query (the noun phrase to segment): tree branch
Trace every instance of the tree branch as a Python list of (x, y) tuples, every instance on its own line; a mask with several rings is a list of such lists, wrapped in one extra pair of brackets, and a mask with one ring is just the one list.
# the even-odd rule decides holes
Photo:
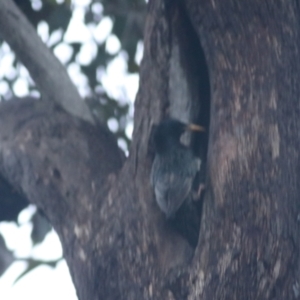
[(91, 123), (94, 123), (91, 113), (80, 96), (76, 88), (70, 79), (65, 69), (41, 40), (32, 26), (12, 0), (0, 0), (0, 32), (5, 41), (9, 44), (20, 60), (27, 68), (41, 93), (43, 99), (54, 101), (59, 104), (68, 112), (73, 115), (81, 118)]
[(94, 256), (89, 254), (94, 248), (95, 235), (100, 225), (105, 229), (115, 222), (115, 217), (105, 221), (100, 214), (100, 208), (107, 203), (107, 198), (115, 173), (122, 167), (124, 156), (118, 147), (115, 138), (106, 128), (92, 125), (66, 113), (57, 105), (48, 101), (41, 101), (29, 98), (20, 100), (14, 99), (0, 104), (0, 174), (12, 185), (14, 189), (40, 208), (45, 214), (60, 237), (64, 251), (64, 255), (70, 268), (74, 283), (78, 288), (82, 283), (85, 288), (79, 290), (79, 299), (95, 299), (92, 286), (94, 282), (91, 270), (95, 260), (89, 259), (88, 264), (86, 258)]
[(0, 171), (1, 175), (32, 202), (38, 205), (46, 214), (53, 226), (61, 232), (60, 224), (65, 224), (66, 214), (70, 219), (77, 219), (78, 215), (73, 213), (79, 207), (82, 217), (92, 208), (96, 200), (95, 193), (105, 194), (105, 183), (109, 174), (115, 173), (122, 165), (124, 156), (119, 149), (113, 136), (106, 128), (93, 126), (67, 114), (51, 102), (39, 101), (28, 98), (23, 100), (13, 99), (0, 105)]

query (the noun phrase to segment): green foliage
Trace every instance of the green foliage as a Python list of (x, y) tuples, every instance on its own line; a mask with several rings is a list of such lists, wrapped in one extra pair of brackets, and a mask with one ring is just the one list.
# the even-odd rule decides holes
[(55, 268), (57, 265), (62, 259), (60, 258), (55, 260), (47, 261), (34, 259), (30, 258), (25, 258), (27, 259), (18, 259), (18, 261), (24, 261), (27, 263), (27, 267), (26, 268), (16, 279), (14, 283), (16, 283), (27, 274), (33, 270), (40, 266), (44, 266), (46, 265), (52, 268)]
[(27, 0), (15, 0), (15, 2), (27, 17), (35, 28), (36, 28), (40, 21), (45, 21), (49, 26), (51, 32), (58, 29), (66, 30), (71, 18), (72, 14), (71, 5), (71, 1), (63, 1), (63, 3), (59, 4), (54, 0), (33, 1)]
[(9, 250), (6, 245), (5, 241), (3, 237), (0, 232), (0, 254), (1, 252), (0, 259), (0, 278), (2, 275), (6, 270), (14, 261), (14, 257), (12, 251)]
[(44, 216), (41, 211), (36, 211), (33, 215), (31, 219), (32, 227), (31, 235), (31, 239), (33, 243), (33, 245), (39, 244), (39, 243), (43, 242), (46, 236), (50, 231), (52, 227), (48, 221)]

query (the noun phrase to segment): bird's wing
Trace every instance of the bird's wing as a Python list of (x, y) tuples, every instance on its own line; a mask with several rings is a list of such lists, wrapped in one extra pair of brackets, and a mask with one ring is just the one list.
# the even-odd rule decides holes
[(162, 175), (156, 181), (154, 185), (156, 198), (162, 210), (166, 213), (168, 217), (172, 216), (179, 208), (187, 197), (191, 189), (193, 178), (192, 176), (184, 176), (180, 173), (169, 172)]

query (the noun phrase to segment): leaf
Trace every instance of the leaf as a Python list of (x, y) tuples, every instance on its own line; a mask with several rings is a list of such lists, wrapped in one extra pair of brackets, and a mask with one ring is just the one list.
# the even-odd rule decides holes
[(28, 202), (26, 198), (20, 193), (14, 189), (12, 187), (6, 179), (1, 176), (0, 177), (0, 208), (1, 206), (0, 213), (0, 221), (16, 221), (19, 213), (22, 210), (28, 205)]
[(30, 258), (27, 258), (23, 259), (18, 259), (18, 261), (24, 261), (28, 263), (28, 265), (26, 269), (18, 276), (14, 282), (15, 285), (22, 277), (23, 277), (30, 272), (38, 267), (44, 265), (42, 266), (46, 265), (52, 268), (55, 268), (58, 263), (59, 262), (63, 259), (61, 258), (60, 258), (56, 260), (49, 261), (37, 260)]
[(5, 240), (4, 239), (2, 235), (0, 233), (0, 278), (4, 273), (10, 266), (14, 261), (15, 259), (13, 254), (6, 246)]
[(50, 32), (52, 32), (56, 30), (57, 29), (63, 29), (65, 32), (70, 21), (72, 14), (72, 12), (69, 6), (65, 4), (60, 4), (62, 5), (58, 5), (57, 7), (48, 18), (47, 22), (49, 26)]
[(33, 242), (34, 245), (41, 243), (45, 238), (47, 234), (51, 229), (52, 228), (50, 224), (46, 218), (42, 215), (40, 211), (37, 211), (32, 217), (31, 221), (32, 221), (33, 228), (31, 234), (31, 238)]

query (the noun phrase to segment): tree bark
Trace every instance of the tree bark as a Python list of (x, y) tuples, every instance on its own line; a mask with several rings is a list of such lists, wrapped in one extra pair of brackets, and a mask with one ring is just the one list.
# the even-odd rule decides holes
[(299, 127), (299, 64), (295, 63), (299, 58), (300, 41), (299, 36), (299, 3), (295, 1), (274, 3), (257, 1), (246, 2), (228, 1), (204, 1), (200, 4), (195, 1), (189, 0), (187, 4), (189, 15), (203, 44), (210, 72), (212, 92), (211, 103), (211, 119), (207, 175), (208, 185), (201, 228), (201, 240), (194, 259), (190, 299), (299, 299), (299, 244), (300, 239), (299, 222)]
[[(135, 104), (134, 133), (129, 156), (126, 160), (109, 132), (101, 126), (95, 127), (68, 115), (53, 104), (30, 99), (11, 101), (0, 105), (0, 173), (2, 177), (43, 210), (58, 233), (62, 243), (66, 259), (80, 300), (105, 299), (298, 299), (300, 295), (299, 226), (300, 213), (299, 206), (299, 105), (299, 25), (300, 13), (297, 1), (266, 3), (254, 0), (250, 3), (231, 1), (173, 1), (151, 0), (148, 5), (148, 15), (145, 32), (145, 51), (140, 74), (140, 87)], [(192, 137), (194, 150), (205, 160), (207, 155), (206, 187), (199, 241), (195, 253), (186, 240), (170, 227), (156, 205), (149, 178), (153, 155), (150, 139), (152, 126), (168, 114), (186, 121), (195, 121), (207, 127), (208, 135), (201, 140)]]

